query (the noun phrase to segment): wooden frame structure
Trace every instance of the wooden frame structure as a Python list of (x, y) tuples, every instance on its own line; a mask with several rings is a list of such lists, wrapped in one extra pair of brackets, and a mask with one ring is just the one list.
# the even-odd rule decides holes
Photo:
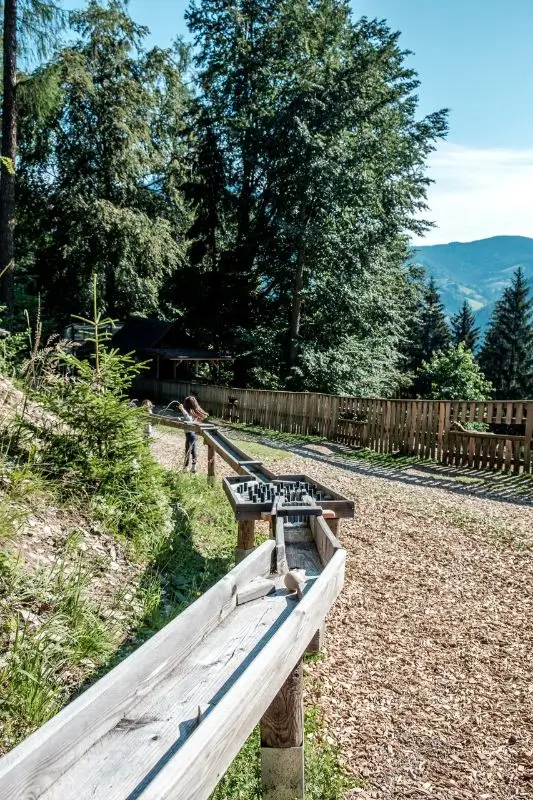
[[(264, 800), (304, 798), (302, 659), (304, 650), (317, 648), (326, 615), (343, 587), (346, 555), (318, 508), (318, 515), (309, 517), (305, 525), (291, 525), (285, 516), (273, 516), (274, 538), (262, 544), (187, 609), (0, 761), (0, 800), (85, 800), (99, 796), (108, 800), (206, 800), (256, 724), (260, 722)], [(242, 470), (246, 456), (211, 427), (156, 418), (152, 420), (201, 433), (209, 446), (209, 477), (214, 477), (214, 451)], [(299, 575), (296, 594), (289, 588)], [(250, 527), (253, 538), (253, 520), (239, 523)]]

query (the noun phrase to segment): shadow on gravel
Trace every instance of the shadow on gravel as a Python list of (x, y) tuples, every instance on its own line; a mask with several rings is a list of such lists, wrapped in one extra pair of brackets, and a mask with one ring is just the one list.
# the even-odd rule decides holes
[(308, 459), (333, 466), (355, 474), (397, 482), (412, 486), (441, 489), (452, 493), (511, 503), (528, 507), (533, 506), (533, 477), (529, 475), (509, 475), (501, 472), (452, 467), (426, 461), (398, 458), (398, 465), (391, 464), (390, 455), (387, 464), (376, 463), (357, 455), (357, 450), (325, 441), (320, 445), (339, 455), (330, 455), (316, 451), (317, 444), (304, 444), (288, 443), (272, 437), (256, 436), (244, 432), (226, 429), (226, 433), (233, 439), (256, 441), (265, 446), (289, 452)]

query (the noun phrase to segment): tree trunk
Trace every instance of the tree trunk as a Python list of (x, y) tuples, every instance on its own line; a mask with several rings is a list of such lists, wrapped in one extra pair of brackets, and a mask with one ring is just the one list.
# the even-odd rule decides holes
[(289, 358), (288, 362), (289, 370), (295, 366), (297, 360), (298, 348), (298, 342), (300, 327), (302, 300), (303, 279), (305, 266), (304, 242), (300, 241), (297, 257), (296, 271), (294, 277), (293, 294), (289, 338)]
[(311, 217), (309, 209), (303, 206), (301, 212), (301, 220), (300, 233), (298, 239), (297, 259), (293, 285), (293, 292), (289, 336), (289, 353), (288, 364), (289, 372), (296, 365), (298, 353), (298, 344), (300, 328), (302, 301), (302, 293), (304, 285), (306, 238), (307, 231)]
[[(17, 46), (17, 0), (4, 0), (3, 61), (2, 139), (1, 152), (2, 156), (10, 160), (13, 167), (15, 166), (17, 137), (16, 82)], [(1, 301), (7, 308), (7, 315), (12, 316), (14, 305), (14, 272), (15, 260), (14, 237), (15, 211), (15, 175), (10, 173), (4, 165), (1, 169), (0, 194), (0, 251)]]

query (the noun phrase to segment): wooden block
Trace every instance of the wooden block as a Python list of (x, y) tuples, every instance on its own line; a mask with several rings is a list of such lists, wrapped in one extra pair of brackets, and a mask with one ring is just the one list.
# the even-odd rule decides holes
[(237, 605), (241, 605), (245, 603), (265, 596), (274, 590), (274, 584), (272, 580), (259, 576), (252, 580), (238, 591), (237, 596)]
[(304, 775), (304, 745), (296, 747), (286, 748), (261, 748), (262, 800), (303, 800), (305, 796)]

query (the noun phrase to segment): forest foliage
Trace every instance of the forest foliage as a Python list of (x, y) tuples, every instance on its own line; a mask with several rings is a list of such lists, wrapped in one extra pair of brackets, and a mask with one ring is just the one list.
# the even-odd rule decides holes
[(227, 350), (236, 356), (230, 381), (236, 385), (370, 395), (423, 394), (430, 390), (421, 368), (438, 351), (463, 342), (473, 351), (478, 335), (466, 305), (448, 328), (436, 286), (407, 262), (412, 238), (427, 232), (427, 158), (447, 132), (447, 111), (439, 110), (422, 119), (418, 113), (418, 80), (399, 37), (383, 20), (356, 19), (347, 0), (191, 0), (186, 16), (191, 40), (168, 49), (146, 48), (147, 29), (134, 23), (123, 0), (91, 1), (69, 16), (69, 30), (33, 71), (20, 75), (17, 89), (18, 127), (15, 300), (14, 321), (39, 298), (49, 329), (60, 330), (74, 314), (88, 315), (93, 273), (99, 278), (101, 308), (118, 320), (133, 314), (177, 319), (200, 346)]

